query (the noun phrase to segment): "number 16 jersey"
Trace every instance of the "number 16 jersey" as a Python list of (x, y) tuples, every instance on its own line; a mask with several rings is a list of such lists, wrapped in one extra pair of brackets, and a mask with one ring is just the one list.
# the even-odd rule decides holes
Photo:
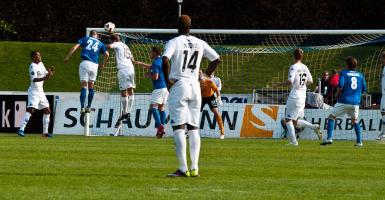
[(307, 87), (308, 82), (312, 83), (313, 79), (311, 74), (307, 66), (300, 62), (297, 63), (292, 65), (290, 68), (288, 75), (288, 79), (291, 83), (291, 90), (289, 96), (289, 98), (300, 99), (306, 99), (306, 95)]
[(171, 62), (171, 66), (169, 80), (193, 80), (197, 81), (202, 57), (204, 57), (212, 61), (213, 61), (219, 58), (219, 55), (204, 41), (197, 38), (193, 36), (187, 35), (181, 35), (169, 40), (165, 47), (165, 51), (162, 55), (169, 58)]

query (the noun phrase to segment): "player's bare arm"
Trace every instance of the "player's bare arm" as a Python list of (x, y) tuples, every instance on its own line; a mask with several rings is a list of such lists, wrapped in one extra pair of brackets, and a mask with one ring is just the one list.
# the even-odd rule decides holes
[(133, 61), (133, 63), (139, 65), (145, 69), (150, 69), (151, 68), (151, 64), (149, 64), (139, 61)]
[(289, 86), (293, 83), (289, 80), (286, 80), (286, 81), (275, 83), (271, 86), (273, 87), (288, 86)]
[(49, 67), (47, 71), (48, 71), (48, 72), (45, 77), (39, 78), (35, 78), (34, 77), (33, 82), (39, 82), (47, 80), (51, 77), (53, 76), (55, 68), (53, 67)]
[(208, 74), (206, 75), (211, 76), (212, 74), (216, 69), (220, 63), (220, 59), (219, 58), (211, 62), (210, 63), (208, 67), (205, 72), (205, 74)]
[[(170, 89), (170, 87), (172, 84), (172, 83), (169, 78), (170, 65), (169, 58), (165, 56), (163, 56), (162, 61), (162, 68), (164, 76), (167, 86), (168, 89)], [(211, 66), (211, 63), (210, 64)], [(216, 66), (215, 67), (216, 69)]]
[(104, 54), (103, 59), (103, 63), (101, 64), (99, 64), (99, 69), (102, 70), (103, 70), (105, 65), (107, 64), (109, 56), (109, 52), (107, 51), (106, 51), (102, 54)]
[(69, 50), (63, 61), (64, 63), (68, 63), (70, 58), (76, 51), (80, 46), (80, 44), (77, 44), (75, 45), (69, 49)]

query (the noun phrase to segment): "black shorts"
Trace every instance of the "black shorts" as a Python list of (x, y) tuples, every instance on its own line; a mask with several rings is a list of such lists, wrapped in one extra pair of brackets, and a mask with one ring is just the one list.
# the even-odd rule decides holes
[(217, 106), (217, 102), (214, 95), (213, 95), (209, 97), (206, 97), (202, 98), (201, 110), (202, 112), (204, 107), (207, 103), (209, 106), (211, 111), (214, 107), (215, 108), (219, 107)]

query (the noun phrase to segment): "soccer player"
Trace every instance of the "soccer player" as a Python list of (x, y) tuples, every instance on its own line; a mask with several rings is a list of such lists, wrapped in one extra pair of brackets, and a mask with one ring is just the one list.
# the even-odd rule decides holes
[(290, 145), (298, 146), (298, 142), (295, 135), (295, 126), (299, 128), (310, 128), (314, 130), (320, 140), (322, 138), (322, 134), (320, 130), (320, 126), (317, 124), (311, 124), (305, 120), (299, 119), (304, 117), (304, 112), (306, 96), (307, 86), (313, 83), (313, 79), (308, 67), (301, 62), (303, 58), (303, 50), (298, 48), (294, 50), (293, 54), (295, 62), (289, 69), (288, 80), (283, 82), (274, 84), (275, 87), (286, 85), (290, 85), (291, 89), (286, 105), (285, 118), (286, 122), (286, 126), (288, 130), (288, 135), (291, 140), (289, 144)]
[(153, 61), (151, 65), (142, 62), (136, 61), (136, 63), (142, 66), (147, 69), (151, 69), (151, 72), (145, 75), (152, 80), (154, 89), (151, 96), (150, 103), (150, 110), (154, 118), (155, 122), (155, 126), (157, 127), (157, 131), (156, 136), (161, 139), (165, 133), (164, 128), (166, 121), (166, 117), (167, 117), (165, 109), (165, 105), (166, 105), (169, 93), (167, 87), (162, 69), (162, 64), (161, 49), (155, 46), (151, 48), (150, 56)]
[[(219, 56), (206, 42), (190, 35), (190, 31), (191, 21), (190, 17), (186, 15), (181, 15), (178, 20), (178, 29), (179, 35), (167, 42), (163, 56), (162, 66), (166, 82), (170, 88), (169, 103), (170, 121), (174, 134), (174, 142), (176, 146), (176, 153), (179, 163), (179, 167), (177, 171), (168, 175), (174, 177), (188, 177), (190, 176), (195, 177), (199, 176), (198, 169), (198, 165), (201, 142), (199, 132), (199, 128), (201, 101), (201, 92), (198, 77), (202, 57), (206, 57), (210, 62), (206, 72), (207, 75), (211, 75), (217, 67), (220, 61)], [(188, 169), (186, 155), (186, 145), (185, 128), (188, 132), (190, 146), (191, 170), (191, 174)], [(171, 60), (171, 69), (170, 67)]]
[(385, 136), (385, 51), (383, 51), (381, 55), (381, 62), (383, 66), (383, 69), (381, 83), (382, 96), (381, 101), (381, 106), (382, 124), (382, 131), (378, 136), (376, 139), (378, 140), (382, 140)]
[[(108, 52), (105, 45), (101, 41), (97, 40), (98, 36), (97, 32), (93, 30), (90, 33), (89, 37), (85, 37), (80, 39), (77, 44), (70, 48), (68, 53), (64, 59), (64, 63), (68, 63), (70, 58), (80, 46), (82, 48), (81, 57), (82, 61), (79, 66), (79, 74), (81, 85), (80, 99), (81, 107), (81, 113), (90, 112), (90, 109), (94, 95), (94, 83), (96, 80), (98, 70), (98, 66), (102, 70), (106, 64), (109, 56)], [(103, 64), (99, 64), (99, 54), (104, 54), (104, 60)], [(88, 104), (85, 108), (85, 102), (87, 95), (87, 86), (88, 88)]]
[(52, 137), (53, 135), (48, 133), (49, 124), (50, 120), (50, 114), (51, 112), (49, 107), (49, 103), (44, 92), (43, 87), (44, 81), (48, 79), (53, 76), (54, 72), (54, 68), (50, 67), (47, 71), (42, 61), (41, 54), (37, 51), (33, 51), (31, 54), (32, 63), (30, 64), (29, 71), (30, 76), (31, 84), (28, 90), (28, 102), (27, 111), (25, 114), (19, 130), (17, 133), (20, 137), (25, 137), (24, 130), (30, 118), (33, 114), (36, 109), (43, 110), (43, 130), (42, 137)]
[[(208, 104), (210, 109), (214, 114), (216, 120), (219, 126), (220, 130), (220, 139), (224, 139), (224, 136), (225, 132), (223, 122), (220, 114), (218, 108), (218, 104), (219, 106), (223, 105), (221, 98), (220, 92), (216, 84), (210, 79), (200, 70), (199, 74), (199, 78), (201, 90), (202, 99), (201, 112), (202, 112), (205, 105)], [(216, 98), (214, 94), (214, 92), (216, 94)]]
[(121, 96), (122, 112), (121, 116), (118, 119), (115, 125), (115, 128), (120, 128), (124, 119), (128, 119), (133, 106), (134, 100), (134, 88), (136, 87), (135, 82), (135, 74), (134, 67), (133, 63), (134, 59), (131, 52), (129, 48), (126, 44), (122, 42), (120, 36), (117, 34), (113, 34), (112, 37), (113, 43), (106, 46), (109, 48), (114, 49), (115, 53), (118, 79), (119, 81), (119, 88), (121, 92)]
[(338, 88), (337, 92), (338, 96), (337, 102), (335, 106), (332, 110), (328, 118), (327, 125), (327, 139), (322, 142), (321, 145), (328, 145), (332, 144), (333, 134), (335, 122), (336, 117), (347, 114), (351, 117), (353, 125), (356, 135), (356, 142), (355, 146), (359, 147), (363, 146), (361, 132), (359, 122), (358, 124), (359, 107), (361, 100), (362, 93), (366, 93), (366, 84), (365, 79), (362, 73), (357, 71), (358, 63), (356, 58), (350, 56), (346, 59), (347, 69), (340, 72)]

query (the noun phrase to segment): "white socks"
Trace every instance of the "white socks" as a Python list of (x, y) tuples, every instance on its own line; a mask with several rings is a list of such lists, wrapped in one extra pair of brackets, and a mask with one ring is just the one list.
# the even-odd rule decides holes
[(43, 121), (42, 119), (43, 123), (43, 134), (48, 134), (48, 131), (50, 119), (50, 114), (44, 114), (43, 117)]
[(286, 122), (286, 126), (288, 131), (288, 135), (290, 139), (292, 144), (297, 144), (297, 141), (295, 133), (295, 129), (292, 121), (288, 122)]
[(128, 103), (129, 99), (127, 95), (126, 97), (121, 97), (122, 109), (124, 115), (128, 113)]
[[(188, 171), (186, 155), (186, 141), (185, 130), (183, 129), (176, 129), (178, 130), (174, 130), (174, 141), (176, 148), (176, 154), (178, 159), (179, 165), (179, 171), (180, 169), (183, 173), (184, 172)], [(191, 138), (191, 135), (190, 136)]]
[(133, 107), (134, 99), (134, 95), (130, 95), (132, 96), (128, 96), (128, 103), (127, 107), (128, 105), (127, 110), (128, 108), (127, 112), (130, 113), (131, 113), (132, 107)]
[(24, 116), (23, 121), (19, 124), (21, 124), (20, 130), (24, 131), (25, 128), (32, 114), (28, 112), (26, 112)]
[(191, 130), (187, 133), (189, 133), (190, 154), (191, 164), (191, 169), (194, 170), (192, 169), (198, 170), (199, 155), (200, 153), (201, 139), (198, 130)]
[(308, 128), (315, 129), (317, 126), (318, 125), (312, 124), (310, 122), (303, 120), (297, 120), (297, 126), (301, 128), (304, 127), (304, 128)]

